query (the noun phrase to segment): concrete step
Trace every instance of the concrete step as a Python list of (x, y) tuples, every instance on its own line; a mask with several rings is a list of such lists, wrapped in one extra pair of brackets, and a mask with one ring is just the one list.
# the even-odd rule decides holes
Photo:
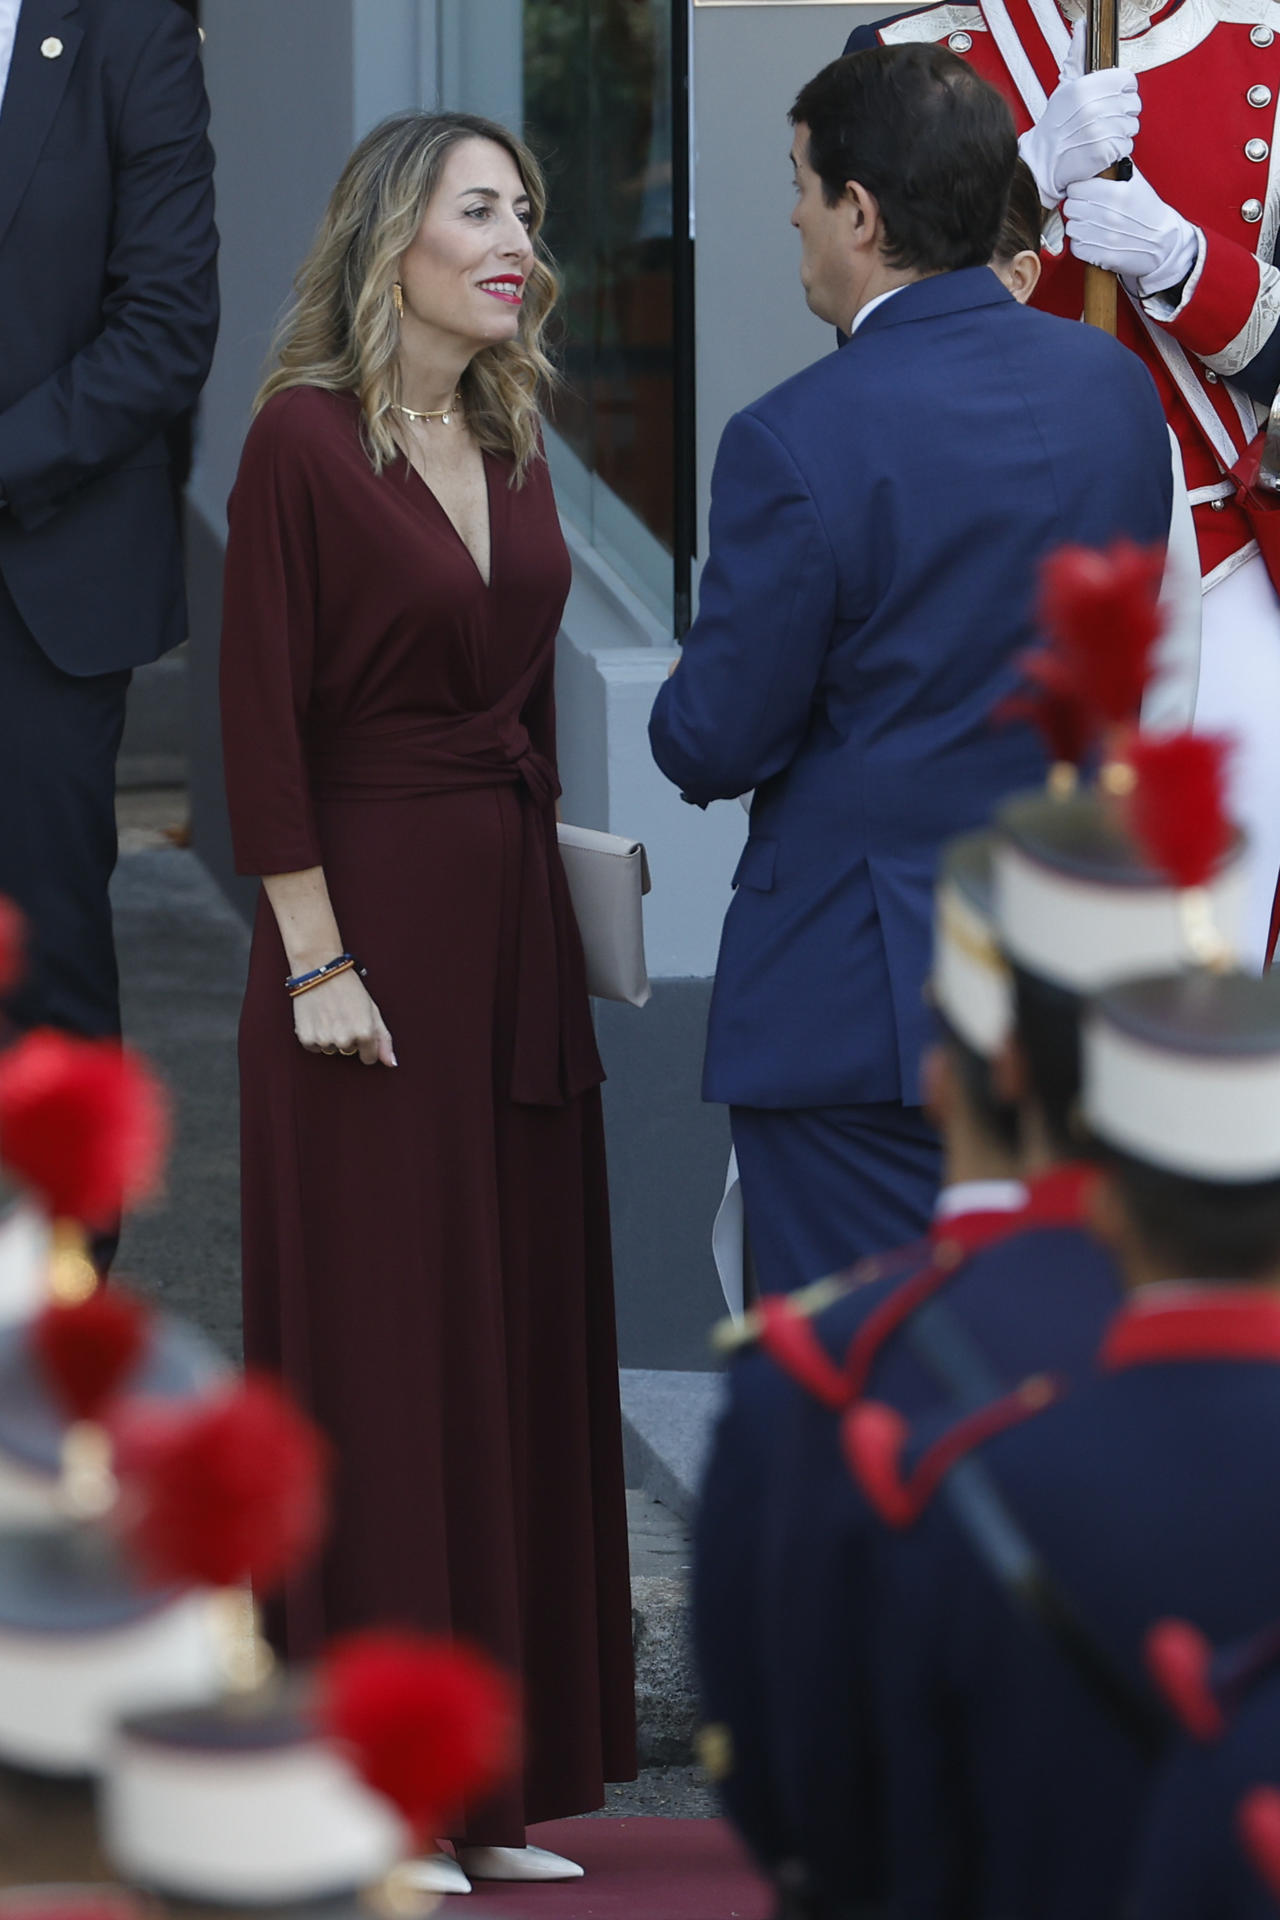
[(716, 1371), (622, 1369), (620, 1377), (625, 1456), (628, 1484), (644, 1490), (687, 1523), (692, 1521), (712, 1431), (721, 1404), (722, 1376)]
[(634, 1489), (627, 1494), (636, 1685), (638, 1760), (642, 1767), (688, 1764), (698, 1721), (697, 1691), (691, 1650), (689, 1611), (690, 1531), (685, 1521), (650, 1495)]

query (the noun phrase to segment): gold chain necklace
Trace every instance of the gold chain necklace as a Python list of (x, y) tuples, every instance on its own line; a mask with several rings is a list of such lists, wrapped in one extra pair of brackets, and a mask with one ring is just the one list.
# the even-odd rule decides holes
[(443, 425), (448, 426), (454, 413), (461, 409), (461, 396), (460, 389), (455, 392), (453, 400), (448, 408), (434, 411), (416, 411), (397, 402), (397, 410), (413, 422), (440, 420)]

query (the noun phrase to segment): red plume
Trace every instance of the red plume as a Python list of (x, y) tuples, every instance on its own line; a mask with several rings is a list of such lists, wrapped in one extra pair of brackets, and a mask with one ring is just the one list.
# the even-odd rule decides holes
[(519, 1758), (519, 1719), (516, 1692), (510, 1680), (482, 1652), (408, 1632), (371, 1631), (346, 1637), (330, 1647), (320, 1667), (317, 1714), (324, 1731), (345, 1746), (362, 1778), (376, 1792), (390, 1800), (419, 1838), (439, 1834), (457, 1812), (512, 1774)]
[(260, 1591), (271, 1591), (313, 1550), (322, 1535), (325, 1516), (326, 1451), (318, 1431), (271, 1380), (253, 1377), (224, 1389), (190, 1409), (134, 1417), (123, 1424), (117, 1451), (118, 1471), (124, 1491), (118, 1518), (124, 1541), (146, 1575), (159, 1584), (231, 1585), (248, 1579)]
[(19, 909), (7, 897), (0, 895), (0, 998), (9, 994), (18, 983), (24, 970), (26, 935), (25, 920)]
[(1147, 1633), (1144, 1647), (1146, 1664), (1153, 1681), (1183, 1727), (1200, 1741), (1209, 1742), (1220, 1738), (1225, 1726), (1224, 1715), (1210, 1685), (1211, 1647), (1199, 1629), (1185, 1619), (1169, 1618), (1157, 1622)]
[(73, 1219), (90, 1226), (111, 1225), (127, 1204), (155, 1192), (161, 1175), (168, 1139), (168, 1108), (164, 1090), (144, 1060), (115, 1041), (84, 1041), (47, 1028), (31, 1032), (0, 1056), (0, 1159), (14, 1176), (38, 1193), (52, 1217)]
[(45, 1377), (62, 1410), (72, 1422), (99, 1420), (109, 1402), (121, 1391), (144, 1357), (150, 1333), (151, 1312), (139, 1299), (116, 1288), (101, 1288), (77, 1304), (50, 1303), (31, 1323), (28, 1335)]
[(1073, 677), (1070, 663), (1052, 648), (1042, 647), (1024, 652), (1017, 661), (1025, 686), (1002, 703), (995, 714), (997, 719), (1026, 720), (1035, 726), (1043, 738), (1050, 760), (1080, 766), (1096, 733), (1096, 719)]
[(1251, 1789), (1239, 1806), (1237, 1813), (1237, 1829), (1246, 1854), (1262, 1882), (1276, 1899), (1280, 1901), (1280, 1788), (1264, 1784)]
[(1041, 626), (1069, 664), (1071, 680), (1100, 719), (1117, 725), (1136, 720), (1150, 672), (1150, 653), (1163, 625), (1158, 600), (1166, 558), (1161, 547), (1142, 548), (1123, 538), (1102, 552), (1080, 546), (1063, 545), (1043, 562), (1038, 613)]
[(870, 1504), (887, 1524), (900, 1529), (912, 1524), (918, 1508), (901, 1476), (900, 1463), (909, 1428), (905, 1420), (895, 1409), (881, 1402), (866, 1400), (851, 1408), (842, 1420), (841, 1439), (847, 1464)]
[(1185, 733), (1161, 736), (1136, 734), (1126, 752), (1136, 783), (1127, 803), (1127, 825), (1149, 861), (1182, 889), (1203, 885), (1212, 875), (1232, 840), (1232, 828), (1224, 807), (1225, 762), (1232, 746), (1224, 737)]

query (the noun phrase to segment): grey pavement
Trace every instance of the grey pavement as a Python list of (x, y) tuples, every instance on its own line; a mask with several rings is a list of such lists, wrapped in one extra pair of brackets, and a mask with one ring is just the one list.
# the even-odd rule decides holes
[[(232, 1359), (240, 1355), (236, 1028), (248, 950), (247, 930), (194, 854), (181, 845), (186, 799), (179, 789), (122, 793), (119, 807), (122, 853), (113, 890), (126, 1034), (157, 1063), (174, 1097), (175, 1136), (166, 1194), (159, 1203), (127, 1221), (117, 1271), (205, 1329)], [(624, 1399), (644, 1429), (637, 1435), (628, 1413), (628, 1462), (642, 1476), (628, 1497), (642, 1772), (639, 1783), (610, 1789), (608, 1812), (696, 1817), (716, 1812), (710, 1791), (688, 1759), (696, 1715), (687, 1625), (689, 1487), (703, 1445), (710, 1400), (696, 1388), (701, 1376), (624, 1375)], [(677, 1441), (678, 1470), (664, 1474), (660, 1461), (663, 1421)], [(681, 1383), (695, 1382), (696, 1408), (683, 1416)]]

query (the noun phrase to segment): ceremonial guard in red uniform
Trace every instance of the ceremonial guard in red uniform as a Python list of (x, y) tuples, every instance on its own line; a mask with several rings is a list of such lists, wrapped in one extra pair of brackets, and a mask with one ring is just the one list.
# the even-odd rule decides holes
[[(1272, 0), (1120, 0), (1120, 70), (1081, 76), (1077, 0), (981, 0), (933, 7), (854, 31), (845, 50), (922, 41), (943, 41), (1004, 93), (1018, 120), (1021, 150), (1037, 179), (1047, 216), (1045, 269), (1033, 303), (1075, 318), (1082, 312), (1083, 260), (1112, 269), (1121, 275), (1119, 337), (1147, 363), (1179, 444), (1197, 528), (1205, 597), (1196, 729), (1229, 731), (1237, 737), (1230, 810), (1250, 835), (1253, 867), (1244, 959), (1262, 961), (1280, 857), (1280, 515), (1241, 482), (1256, 466), (1257, 438), (1280, 379), (1280, 274), (1275, 263), (1280, 219), (1280, 166), (1276, 147), (1280, 78), (1280, 15)], [(1131, 151), (1136, 172), (1128, 181), (1093, 177)]]

